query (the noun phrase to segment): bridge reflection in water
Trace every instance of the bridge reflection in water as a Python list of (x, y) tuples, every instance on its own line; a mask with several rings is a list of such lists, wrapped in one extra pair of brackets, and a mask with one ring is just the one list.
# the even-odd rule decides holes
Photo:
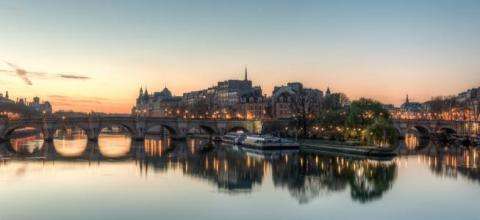
[(103, 135), (98, 142), (89, 142), (82, 134), (56, 139), (52, 142), (43, 142), (41, 138), (25, 138), (12, 140), (12, 143), (3, 143), (0, 154), (4, 162), (0, 170), (8, 169), (10, 163), (18, 162), (50, 164), (53, 169), (58, 162), (88, 165), (97, 168), (103, 164), (134, 164), (139, 175), (145, 177), (175, 171), (199, 181), (206, 182), (213, 186), (220, 192), (233, 194), (254, 192), (266, 182), (271, 182), (275, 188), (284, 189), (301, 204), (305, 204), (332, 193), (349, 192), (350, 199), (361, 204), (368, 203), (379, 199), (394, 187), (398, 174), (398, 169), (413, 163), (419, 167), (424, 167), (437, 176), (456, 178), (460, 176), (479, 182), (480, 178), (479, 162), (480, 152), (476, 149), (453, 149), (436, 146), (430, 142), (427, 146), (420, 146), (420, 141), (413, 136), (407, 138), (401, 157), (388, 161), (380, 161), (330, 156), (305, 151), (297, 152), (280, 152), (272, 154), (261, 154), (235, 147), (213, 144), (205, 140), (192, 138), (185, 141), (175, 141), (154, 136), (148, 136), (145, 142), (132, 142), (128, 136), (120, 135)]

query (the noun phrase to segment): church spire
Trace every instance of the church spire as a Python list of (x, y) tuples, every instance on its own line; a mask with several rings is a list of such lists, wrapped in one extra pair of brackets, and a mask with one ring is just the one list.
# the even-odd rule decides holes
[(249, 80), (248, 79), (248, 74), (247, 67), (245, 67), (244, 78), (245, 81)]

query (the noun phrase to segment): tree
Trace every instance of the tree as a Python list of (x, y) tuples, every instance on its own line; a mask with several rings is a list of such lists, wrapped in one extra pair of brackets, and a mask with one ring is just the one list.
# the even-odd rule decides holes
[(332, 93), (332, 94), (325, 96), (322, 105), (321, 110), (325, 111), (328, 110), (332, 111), (337, 110), (343, 109), (348, 103), (349, 101), (348, 97), (343, 93)]
[(458, 103), (456, 103), (455, 97), (449, 97), (437, 96), (439, 97), (435, 97), (425, 103), (428, 107), (431, 112), (434, 113), (441, 113), (447, 111), (448, 111), (452, 108), (458, 105)]
[(372, 124), (376, 118), (382, 117), (380, 118), (390, 119), (390, 115), (388, 111), (384, 109), (382, 104), (379, 102), (371, 99), (365, 98), (360, 98), (360, 99), (352, 102), (350, 106), (349, 111), (347, 118), (347, 126), (360, 128), (364, 128)]
[(391, 146), (395, 144), (398, 139), (398, 135), (396, 130), (391, 121), (383, 117), (377, 117), (379, 118), (375, 118), (373, 123), (367, 127), (365, 136), (367, 140), (368, 143), (371, 144), (379, 146)]
[(303, 89), (297, 92), (293, 95), (290, 109), (292, 110), (293, 117), (296, 129), (300, 128), (301, 132), (301, 136), (306, 137), (307, 133), (308, 126), (312, 123), (318, 114), (318, 110), (320, 105), (321, 98), (321, 94), (319, 90)]

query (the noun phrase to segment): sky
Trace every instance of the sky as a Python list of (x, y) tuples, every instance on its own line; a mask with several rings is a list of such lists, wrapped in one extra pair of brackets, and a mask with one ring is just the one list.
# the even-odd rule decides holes
[(218, 81), (229, 79), (242, 79), (245, 66), (249, 71), (249, 77), (254, 84), (262, 86), (265, 94), (270, 94), (274, 86), (297, 80), (308, 87), (347, 93), (350, 98), (369, 97), (386, 103), (401, 104), (407, 94), (413, 101), (424, 101), (434, 96), (456, 94), (467, 89), (480, 86), (480, 0), (402, 0), (394, 1), (374, 0), (352, 1), (258, 0), (219, 1), (209, 0), (143, 0), (131, 1), (121, 0), (35, 1), (18, 0), (12, 1), (0, 0), (0, 70), (12, 70), (10, 63), (28, 71), (43, 73), (27, 75), (32, 85), (13, 73), (0, 72), (0, 93), (7, 89), (13, 98), (38, 96), (51, 102), (55, 110), (98, 111), (121, 113), (129, 112), (142, 85), (150, 91), (156, 91), (168, 87), (175, 95), (212, 86)]

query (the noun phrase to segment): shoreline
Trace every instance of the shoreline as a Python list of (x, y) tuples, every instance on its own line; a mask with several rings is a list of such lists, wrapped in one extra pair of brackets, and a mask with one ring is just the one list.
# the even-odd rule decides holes
[(333, 142), (325, 142), (323, 141), (319, 143), (315, 143), (303, 142), (299, 141), (300, 145), (300, 149), (305, 150), (311, 150), (315, 151), (328, 153), (348, 155), (355, 156), (372, 157), (383, 158), (394, 158), (397, 154), (395, 148), (382, 148), (373, 146), (351, 145), (346, 144), (342, 145), (341, 143)]

